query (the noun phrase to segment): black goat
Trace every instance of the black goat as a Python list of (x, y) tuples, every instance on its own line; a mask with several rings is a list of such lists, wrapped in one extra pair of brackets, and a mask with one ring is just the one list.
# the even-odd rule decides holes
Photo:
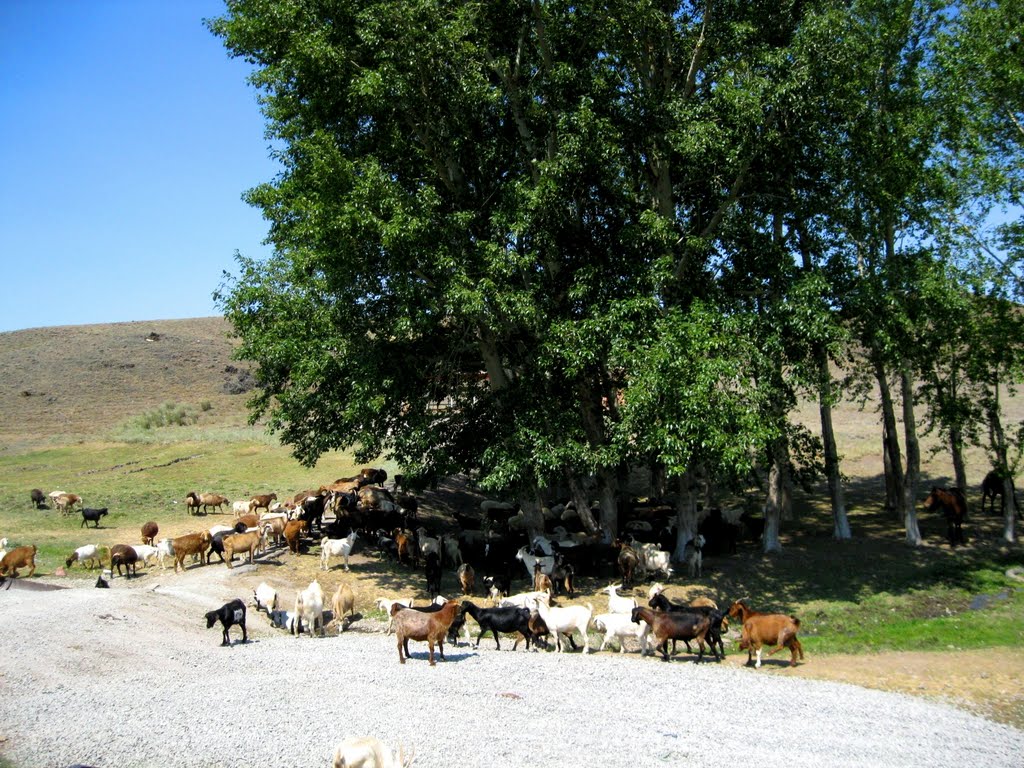
[(431, 600), (441, 593), (441, 588), (442, 570), (439, 556), (436, 552), (431, 552), (426, 556), (425, 569), (428, 595)]
[(223, 637), (222, 646), (230, 646), (229, 628), (234, 625), (240, 626), (243, 633), (242, 642), (247, 643), (247, 634), (245, 622), (246, 610), (245, 603), (239, 599), (234, 599), (217, 610), (208, 612), (205, 615), (208, 630), (219, 620), (223, 626)]
[(88, 522), (93, 522), (95, 527), (99, 527), (100, 518), (108, 514), (108, 509), (106, 508), (97, 509), (87, 508), (82, 508), (81, 511), (83, 518), (80, 528), (86, 526)]
[[(710, 622), (705, 638), (713, 652), (718, 656), (725, 657), (723, 640), (721, 635), (724, 623), (726, 629), (728, 625), (724, 612), (709, 606), (694, 606), (676, 603), (669, 600), (664, 594), (658, 593), (649, 600), (649, 606), (655, 610), (679, 614), (694, 614), (708, 617)], [(684, 638), (676, 638), (684, 640), (688, 652), (693, 653), (688, 640)], [(673, 639), (673, 655), (676, 651), (676, 639)]]
[(470, 615), (480, 626), (480, 631), (475, 646), (479, 648), (479, 643), (484, 634), (489, 631), (493, 632), (497, 649), (500, 650), (499, 632), (513, 633), (518, 632), (526, 639), (528, 649), (533, 636), (529, 626), (530, 614), (529, 609), (511, 606), (505, 607), (481, 608), (469, 601), (463, 601), (462, 606), (463, 612)]
[(41, 489), (31, 489), (30, 495), (33, 506), (37, 509), (47, 509), (46, 497)]

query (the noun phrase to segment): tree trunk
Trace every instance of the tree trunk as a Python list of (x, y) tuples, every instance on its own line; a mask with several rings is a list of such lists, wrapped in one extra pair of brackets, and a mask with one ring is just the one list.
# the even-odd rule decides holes
[(780, 536), (782, 514), (785, 492), (785, 477), (788, 473), (784, 441), (778, 440), (773, 444), (772, 451), (773, 459), (769, 474), (768, 485), (768, 493), (765, 508), (765, 526), (762, 540), (764, 553), (782, 552)]
[(600, 468), (597, 473), (598, 492), (601, 514), (600, 526), (607, 530), (614, 540), (618, 535), (618, 528), (617, 497), (618, 481), (614, 471), (607, 468)]
[(903, 518), (903, 474), (898, 435), (893, 401), (884, 366), (878, 354), (872, 351), (872, 361), (879, 389), (883, 423), (883, 461), (885, 468), (886, 494), (886, 510), (893, 512)]
[(582, 524), (587, 532), (591, 534), (598, 532), (598, 524), (595, 520), (590, 509), (590, 502), (582, 485), (573, 475), (566, 473), (567, 480), (570, 491), (570, 495), (574, 503)]
[(995, 399), (989, 404), (987, 411), (989, 424), (990, 446), (996, 458), (995, 467), (1002, 479), (1003, 486), (1002, 505), (1004, 520), (1004, 528), (1002, 538), (1005, 542), (1012, 544), (1016, 541), (1015, 529), (1016, 515), (1016, 507), (1012, 473), (1009, 470), (1007, 461), (1008, 449), (1003, 428), (1001, 422), (997, 385)]
[(693, 539), (697, 532), (698, 524), (697, 498), (696, 487), (689, 471), (678, 479), (678, 487), (675, 505), (676, 509), (676, 523), (677, 535), (675, 547), (671, 557), (673, 562), (682, 562), (687, 544)]
[(904, 495), (904, 519), (907, 543), (913, 546), (919, 546), (922, 542), (916, 513), (917, 490), (920, 471), (920, 452), (916, 428), (913, 385), (909, 363), (904, 360), (900, 371), (901, 393), (903, 404), (903, 416), (905, 435), (906, 459), (906, 472), (903, 491)]
[(963, 441), (961, 428), (958, 425), (950, 426), (950, 451), (954, 469), (955, 485), (966, 493), (968, 488), (963, 449)]
[(543, 505), (539, 488), (535, 483), (531, 491), (521, 494), (519, 498), (520, 508), (525, 520), (528, 540), (532, 542), (535, 537), (545, 533), (545, 527), (542, 509)]
[(844, 490), (842, 483), (839, 458), (832, 417), (832, 383), (828, 365), (828, 359), (823, 351), (819, 351), (820, 384), (819, 389), (819, 405), (825, 466), (831, 504), (834, 526), (833, 537), (837, 540), (850, 540), (852, 536), (845, 505)]

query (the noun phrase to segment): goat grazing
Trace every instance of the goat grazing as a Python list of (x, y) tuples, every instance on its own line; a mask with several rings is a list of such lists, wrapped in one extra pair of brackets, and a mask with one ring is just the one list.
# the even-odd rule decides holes
[(241, 643), (247, 643), (247, 634), (245, 621), (246, 607), (243, 601), (236, 598), (216, 610), (205, 613), (208, 630), (219, 620), (223, 627), (223, 638), (221, 646), (230, 646), (229, 630), (231, 626), (237, 625), (241, 627), (243, 635)]
[(253, 593), (255, 607), (258, 611), (262, 609), (269, 615), (278, 608), (278, 595), (277, 590), (262, 581), (256, 588)]
[(33, 575), (36, 567), (35, 562), (35, 557), (37, 550), (36, 545), (26, 545), (13, 548), (5, 554), (0, 561), (0, 576), (5, 576), (9, 574), (13, 579), (17, 577), (19, 568), (29, 568), (28, 577)]
[[(351, 587), (345, 582), (339, 584), (332, 598), (331, 604), (332, 614), (332, 620), (338, 622), (342, 632), (346, 630), (348, 625), (355, 616), (355, 611), (354, 609), (355, 597)], [(346, 615), (350, 621), (345, 621)]]
[(393, 616), (400, 664), (404, 664), (408, 654), (408, 640), (427, 641), (429, 649), (429, 664), (435, 666), (434, 648), (437, 644), (440, 659), (444, 661), (443, 644), (449, 628), (455, 619), (458, 607), (457, 601), (451, 600), (443, 605), (439, 611), (431, 613), (425, 613), (413, 610), (400, 610)]
[(88, 567), (91, 571), (97, 561), (102, 564), (99, 549), (96, 545), (85, 545), (75, 549), (65, 561), (66, 568), (70, 568), (75, 561), (85, 564), (88, 560)]
[(802, 647), (797, 637), (797, 632), (800, 626), (800, 619), (783, 614), (768, 614), (754, 611), (749, 608), (744, 600), (738, 600), (733, 603), (728, 612), (729, 617), (739, 617), (742, 624), (739, 648), (748, 650), (748, 667), (753, 661), (756, 653), (755, 669), (761, 666), (762, 645), (776, 645), (768, 654), (772, 655), (787, 646), (791, 652), (790, 666), (795, 666), (799, 655), (800, 661), (804, 659)]
[(142, 539), (141, 543), (155, 546), (156, 542), (156, 537), (159, 532), (159, 525), (154, 521), (147, 521), (141, 528)]

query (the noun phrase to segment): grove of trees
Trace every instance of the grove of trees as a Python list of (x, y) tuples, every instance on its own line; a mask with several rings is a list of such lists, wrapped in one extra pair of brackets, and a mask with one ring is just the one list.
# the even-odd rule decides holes
[[(246, 193), (270, 223), (271, 258), (244, 258), (216, 295), (261, 383), (252, 405), (308, 465), (328, 450), (355, 448), (363, 459), (386, 455), (422, 484), (455, 472), (473, 472), (483, 488), (513, 492), (534, 515), (547, 487), (565, 487), (585, 511), (588, 497), (600, 500), (600, 520), (584, 512), (584, 523), (618, 530), (617, 499), (628, 467), (648, 467), (658, 491), (676, 502), (679, 553), (695, 532), (699, 506), (760, 481), (766, 514), (764, 551), (776, 550), (794, 484), (825, 473), (837, 539), (850, 537), (831, 407), (842, 398), (878, 397), (887, 504), (917, 545), (921, 434), (939, 434), (962, 488), (982, 480), (965, 476), (964, 450), (981, 445), (1004, 480), (1004, 539), (1015, 540), (1011, 485), (1024, 435), (1004, 414), (1003, 401), (1024, 376), (1021, 263), (1024, 256), (1024, 0), (631, 0), (552, 2), (541, 0), (228, 0), (226, 14), (207, 23), (232, 54), (251, 62), (279, 175)], [(794, 424), (790, 412), (800, 396), (821, 404), (818, 435)]]

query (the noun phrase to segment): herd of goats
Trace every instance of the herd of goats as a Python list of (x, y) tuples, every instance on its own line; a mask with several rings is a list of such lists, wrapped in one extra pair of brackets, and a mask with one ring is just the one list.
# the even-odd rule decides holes
[[(639, 642), (644, 655), (650, 645), (669, 661), (669, 642), (697, 642), (701, 662), (707, 649), (718, 661), (724, 654), (722, 635), (732, 618), (740, 621), (740, 648), (748, 650), (748, 663), (760, 668), (762, 647), (789, 648), (793, 665), (804, 655), (797, 634), (801, 621), (789, 615), (757, 613), (741, 600), (722, 610), (707, 597), (683, 605), (669, 600), (659, 583), (649, 589), (647, 606), (617, 592), (643, 578), (672, 577), (673, 570), (666, 544), (673, 537), (666, 507), (631, 506), (619, 538), (586, 533), (571, 502), (545, 511), (546, 534), (529, 538), (523, 514), (514, 504), (484, 500), (479, 515), (455, 513), (457, 531), (433, 534), (419, 517), (416, 497), (400, 491), (400, 476), (388, 490), (386, 471), (367, 467), (354, 477), (296, 494), (285, 502), (272, 493), (234, 502), (219, 494), (188, 493), (184, 504), (191, 515), (231, 507), (235, 522), (172, 538), (158, 539), (159, 525), (152, 521), (141, 526), (142, 544), (78, 547), (64, 564), (109, 565), (96, 586), (107, 586), (104, 575), (134, 575), (138, 564), (173, 558), (175, 573), (191, 562), (210, 563), (214, 553), (230, 568), (236, 555), (247, 557), (249, 564), (272, 543), (298, 555), (311, 539), (320, 545), (321, 570), (330, 570), (332, 558), (342, 558), (346, 572), (355, 542), (361, 539), (382, 558), (425, 572), (429, 606), (413, 606), (412, 601), (377, 599), (377, 607), (390, 616), (387, 632), (395, 631), (400, 662), (406, 663), (409, 640), (426, 641), (430, 665), (435, 664), (435, 651), (444, 660), (444, 640), (457, 644), (460, 631), (470, 640), (467, 617), (479, 626), (476, 644), (489, 632), (500, 649), (500, 634), (517, 635), (514, 646), (553, 643), (557, 652), (577, 646), (573, 633), (580, 636), (584, 653), (590, 652), (589, 628), (605, 633), (599, 651), (615, 640), (621, 653), (627, 637)], [(329, 601), (316, 579), (298, 594), (293, 611), (280, 610), (277, 592), (264, 582), (253, 592), (256, 610), (265, 610), (273, 623), (296, 634), (324, 632), (323, 613), (328, 604), (343, 631), (355, 615), (352, 589), (344, 582)], [(690, 576), (699, 576), (704, 548), (735, 551), (738, 538), (758, 535), (757, 520), (728, 521), (717, 510), (706, 518), (683, 558)], [(609, 611), (595, 615), (592, 605), (554, 604), (557, 596), (573, 597), (576, 576), (619, 576), (622, 584), (605, 587)], [(237, 599), (206, 615), (208, 628), (220, 621), (223, 645), (230, 645), (229, 628), (238, 625), (246, 642), (245, 603)], [(19, 567), (35, 572), (35, 545), (22, 546), (6, 551), (6, 539), (0, 540), (0, 578), (17, 577)], [(83, 502), (79, 496), (56, 490), (47, 495), (33, 488), (33, 505), (52, 505), (68, 516)], [(442, 568), (453, 567), (464, 599), (447, 600), (440, 596)], [(533, 589), (513, 595), (513, 572), (524, 567)], [(97, 525), (107, 510), (82, 507), (82, 526)], [(477, 592), (477, 572), (491, 604), (481, 607), (470, 600)]]

